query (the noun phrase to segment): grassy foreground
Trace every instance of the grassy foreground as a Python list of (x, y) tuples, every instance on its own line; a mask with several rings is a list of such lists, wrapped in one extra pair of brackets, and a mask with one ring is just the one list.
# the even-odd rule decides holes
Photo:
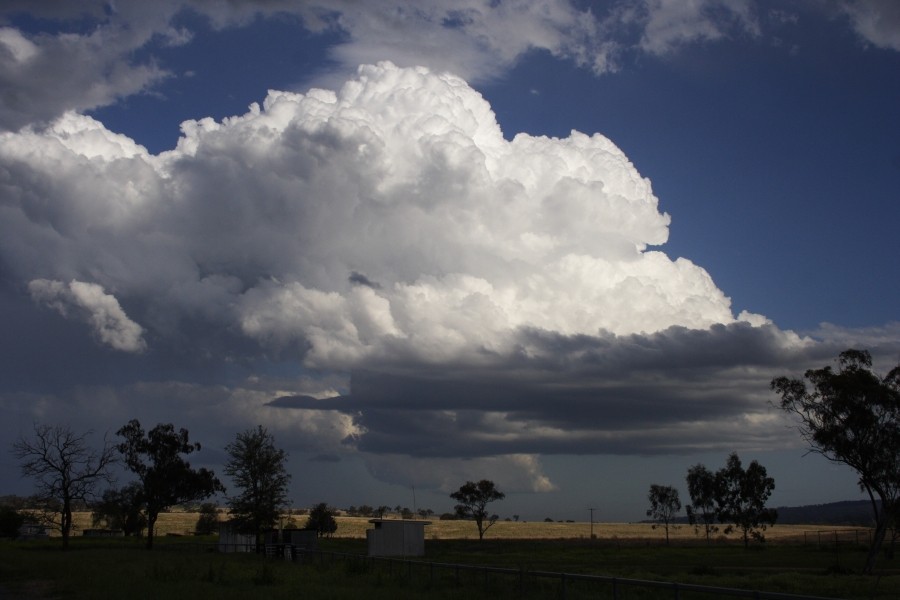
[[(277, 598), (404, 598), (561, 598), (560, 580), (532, 576), (535, 571), (578, 573), (851, 599), (900, 597), (900, 576), (893, 561), (882, 560), (882, 575), (871, 578), (858, 575), (865, 556), (864, 545), (857, 545), (852, 537), (839, 536), (837, 546), (830, 535), (811, 537), (814, 527), (805, 528), (807, 544), (796, 537), (803, 529), (778, 526), (770, 531), (768, 544), (747, 549), (733, 540), (720, 540), (709, 546), (696, 540), (692, 530), (681, 528), (669, 548), (661, 544), (662, 533), (643, 525), (594, 525), (597, 540), (576, 532), (590, 524), (500, 523), (479, 543), (472, 524), (455, 522), (454, 526), (466, 526), (465, 534), (451, 539), (452, 530), (435, 527), (426, 542), (426, 555), (417, 566), (362, 560), (319, 560), (312, 564), (297, 564), (250, 555), (213, 553), (214, 538), (166, 537), (164, 529), (154, 552), (143, 551), (139, 540), (74, 539), (71, 551), (61, 552), (58, 540), (39, 542), (0, 542), (0, 598), (241, 598), (254, 597)], [(361, 555), (366, 553), (365, 540), (349, 533), (359, 526), (364, 533), (366, 519), (338, 524), (346, 536), (320, 542), (321, 550)], [(570, 581), (565, 584), (565, 598), (612, 598), (611, 585)], [(427, 562), (515, 568), (518, 576), (428, 567)], [(674, 598), (672, 590), (620, 587), (618, 598)], [(681, 592), (681, 600), (718, 597)], [(507, 527), (522, 535), (518, 538), (504, 534)], [(567, 537), (558, 526), (572, 527)]]

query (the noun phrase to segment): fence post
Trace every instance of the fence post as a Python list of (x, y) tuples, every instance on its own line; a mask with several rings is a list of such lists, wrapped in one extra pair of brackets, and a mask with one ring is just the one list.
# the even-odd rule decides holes
[(613, 600), (618, 600), (618, 583), (617, 578), (613, 578), (612, 581), (612, 594)]
[(561, 599), (564, 600), (566, 599), (566, 576), (564, 573), (560, 573), (560, 579), (561, 583), (560, 588)]

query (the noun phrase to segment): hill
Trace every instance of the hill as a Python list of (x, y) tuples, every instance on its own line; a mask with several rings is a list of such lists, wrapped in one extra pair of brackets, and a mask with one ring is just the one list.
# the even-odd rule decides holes
[(845, 501), (823, 504), (794, 507), (778, 507), (778, 524), (816, 524), (839, 525), (853, 525), (869, 527), (873, 525), (872, 506), (870, 502), (865, 500)]

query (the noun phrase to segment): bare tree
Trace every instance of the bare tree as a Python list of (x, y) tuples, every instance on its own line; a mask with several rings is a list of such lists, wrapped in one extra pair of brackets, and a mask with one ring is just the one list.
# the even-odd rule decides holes
[(101, 449), (97, 452), (88, 445), (87, 438), (93, 433), (76, 434), (67, 426), (51, 426), (34, 423), (32, 437), (21, 436), (12, 446), (12, 454), (20, 461), (21, 475), (35, 479), (37, 490), (36, 496), (45, 506), (59, 505), (59, 512), (45, 513), (46, 520), (61, 531), (63, 549), (68, 548), (72, 524), (72, 504), (77, 501), (86, 501), (93, 496), (99, 481), (111, 483), (110, 467), (116, 460), (115, 447), (105, 439)]

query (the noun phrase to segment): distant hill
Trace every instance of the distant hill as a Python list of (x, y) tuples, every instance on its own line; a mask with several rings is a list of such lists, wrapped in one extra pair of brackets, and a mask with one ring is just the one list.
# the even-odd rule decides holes
[(825, 504), (800, 506), (796, 507), (778, 507), (778, 524), (817, 524), (873, 526), (872, 505), (867, 499), (858, 501), (844, 501)]

